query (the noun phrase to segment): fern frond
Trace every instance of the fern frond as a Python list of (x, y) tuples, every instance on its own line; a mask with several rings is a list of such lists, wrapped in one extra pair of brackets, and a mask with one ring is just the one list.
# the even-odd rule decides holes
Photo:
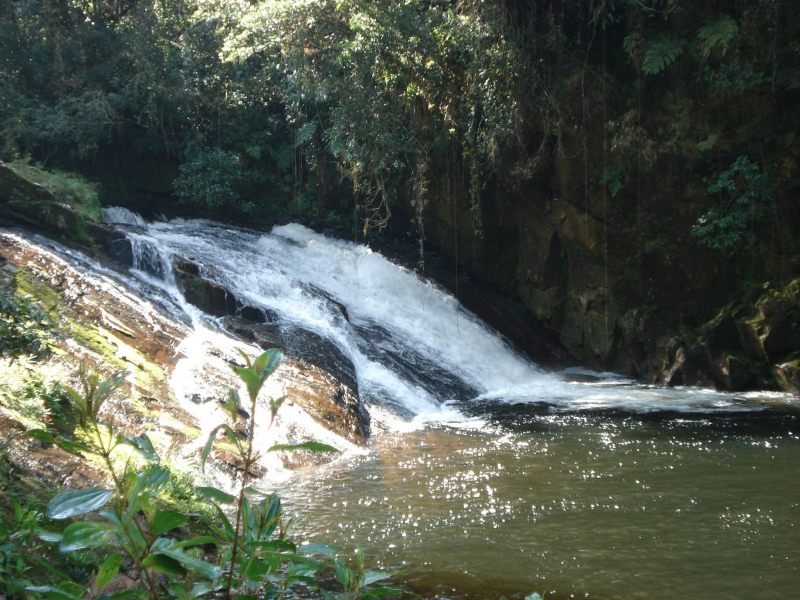
[(282, 173), (288, 171), (291, 166), (294, 150), (292, 146), (285, 144), (287, 145), (282, 145), (274, 149), (270, 148), (270, 156), (275, 162), (276, 169)]
[(708, 57), (712, 50), (718, 47), (722, 48), (723, 54), (727, 51), (730, 42), (735, 38), (738, 33), (738, 27), (734, 19), (728, 15), (722, 15), (708, 22), (704, 26), (699, 29), (698, 34), (704, 56)]
[(245, 147), (245, 153), (251, 158), (255, 160), (260, 160), (262, 153), (262, 148), (257, 145), (249, 145)]
[(302, 126), (297, 132), (295, 136), (295, 147), (298, 147), (304, 145), (309, 141), (310, 141), (316, 131), (317, 127), (317, 122), (318, 121), (314, 120)]
[(652, 41), (645, 43), (644, 57), (642, 67), (645, 74), (658, 74), (675, 61), (682, 52), (684, 44), (684, 40), (673, 37), (659, 37)]

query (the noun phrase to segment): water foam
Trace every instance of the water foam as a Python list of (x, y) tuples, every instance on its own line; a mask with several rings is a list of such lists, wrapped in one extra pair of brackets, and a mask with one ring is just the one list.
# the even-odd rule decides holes
[(641, 385), (613, 374), (572, 368), (560, 374), (548, 373), (514, 351), (504, 339), (467, 310), (452, 295), (408, 269), (396, 265), (364, 245), (328, 238), (298, 224), (282, 225), (264, 234), (201, 220), (178, 220), (148, 224), (144, 230), (129, 231), (140, 279), (158, 284), (189, 314), (194, 325), (211, 324), (216, 320), (187, 305), (171, 279), (171, 265), (175, 255), (198, 263), (203, 276), (231, 290), (242, 302), (266, 311), (276, 319), (283, 332), (298, 327), (324, 339), (352, 363), (361, 397), (373, 414), (387, 428), (398, 430), (419, 428), (431, 423), (475, 423), (457, 407), (474, 399), (483, 402), (549, 404), (563, 410), (621, 409), (637, 412), (669, 411), (690, 412), (762, 410), (767, 402), (793, 402), (786, 396), (773, 397), (721, 394), (711, 390), (689, 388), (665, 389)]

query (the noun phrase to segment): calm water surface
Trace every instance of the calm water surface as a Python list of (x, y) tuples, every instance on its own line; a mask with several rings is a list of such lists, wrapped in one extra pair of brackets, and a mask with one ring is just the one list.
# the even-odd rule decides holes
[(471, 410), (484, 420), (471, 426), (433, 426), (410, 433), (377, 435), (372, 441), (371, 454), (299, 476), (281, 492), (288, 511), (307, 515), (299, 530), (308, 539), (362, 546), (373, 565), (402, 570), (404, 579), (423, 597), (454, 598), (517, 597), (536, 591), (549, 597), (684, 598), (788, 598), (800, 595), (800, 418), (795, 410), (770, 409), (750, 412), (696, 413), (597, 411), (565, 412), (546, 406), (482, 403)]

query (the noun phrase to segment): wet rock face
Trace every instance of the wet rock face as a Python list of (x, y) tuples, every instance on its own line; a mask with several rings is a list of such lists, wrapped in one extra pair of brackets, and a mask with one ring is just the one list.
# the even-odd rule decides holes
[(0, 203), (34, 201), (53, 201), (53, 197), (51, 192), (42, 186), (31, 182), (20, 176), (4, 163), (0, 162)]
[(622, 349), (615, 369), (633, 374), (648, 383), (671, 385), (689, 385), (710, 386), (729, 391), (741, 391), (753, 389), (777, 389), (798, 394), (798, 386), (793, 382), (796, 372), (793, 366), (800, 357), (799, 289), (800, 280), (796, 280), (779, 289), (764, 290), (754, 303), (729, 304), (713, 319), (696, 329), (670, 326), (647, 310), (630, 310), (621, 321)]
[(173, 264), (175, 277), (179, 287), (189, 303), (209, 314), (219, 317), (236, 314), (238, 306), (236, 297), (228, 290), (203, 278), (200, 273), (200, 265), (176, 256)]
[(134, 266), (134, 260), (132, 244), (125, 234), (111, 226), (102, 224), (89, 224), (88, 229), (91, 236), (105, 252), (110, 258), (128, 267)]
[[(230, 390), (240, 386), (230, 364), (242, 364), (237, 348), (254, 357), (261, 349), (283, 346), (283, 339), (266, 312), (250, 307), (225, 306), (229, 310), (256, 317), (260, 323), (231, 315), (224, 321), (233, 335), (218, 331), (199, 333), (172, 318), (148, 302), (138, 301), (128, 292), (117, 296), (109, 285), (86, 276), (46, 249), (26, 240), (21, 232), (8, 233), (0, 231), (0, 271), (13, 291), (31, 297), (56, 319), (61, 336), (57, 339), (61, 349), (56, 358), (60, 370), (57, 379), (74, 387), (80, 384), (73, 377), (82, 358), (108, 375), (120, 369), (129, 372), (123, 392), (107, 403), (117, 425), (134, 436), (147, 431), (159, 451), (181, 459), (195, 456), (209, 430), (208, 419), (215, 425), (224, 420), (217, 407)], [(330, 373), (300, 358), (288, 356), (269, 380), (267, 394), (273, 397), (288, 396), (268, 443), (297, 443), (315, 438), (338, 447), (363, 444), (368, 434), (368, 418), (355, 390)], [(27, 442), (16, 455), (27, 473), (67, 487), (89, 484), (98, 474), (74, 468), (62, 451)], [(234, 475), (237, 467), (221, 455), (213, 458), (223, 471)], [(55, 480), (57, 473), (71, 473), (84, 479)], [(302, 466), (300, 459), (294, 459), (290, 466)], [(321, 439), (319, 425), (328, 430)], [(267, 473), (274, 465), (265, 467)]]
[(87, 221), (71, 207), (56, 201), (52, 193), (40, 184), (31, 182), (19, 175), (0, 161), (0, 203), (7, 217), (16, 221), (20, 221), (78, 243), (91, 244), (92, 238), (88, 231)]
[[(800, 358), (800, 312), (795, 282), (759, 296), (734, 297), (735, 286), (718, 264), (698, 256), (692, 239), (679, 246), (662, 231), (635, 234), (618, 198), (606, 207), (581, 194), (583, 173), (575, 173), (575, 167), (560, 159), (550, 181), (545, 176), (498, 195), (482, 205), (482, 234), (474, 234), (467, 191), (455, 184), (448, 202), (440, 202), (425, 216), (428, 241), (510, 297), (518, 298), (532, 312), (531, 321), (540, 320), (579, 362), (591, 368), (614, 371), (652, 384), (713, 386), (723, 390), (790, 389), (787, 378), (778, 367)], [(696, 217), (688, 203), (673, 208), (672, 225), (688, 232)], [(715, 306), (721, 315), (708, 319)], [(684, 306), (698, 307), (697, 315)]]
[[(277, 347), (282, 349), (297, 377), (287, 384), (287, 392), (310, 414), (334, 430), (340, 432), (355, 443), (362, 443), (369, 433), (369, 416), (360, 398), (355, 368), (350, 359), (334, 344), (313, 332), (297, 327), (281, 327), (275, 314), (263, 309), (241, 304), (230, 291), (202, 277), (200, 265), (176, 256), (174, 260), (174, 273), (179, 286), (187, 301), (209, 314), (224, 317), (221, 324), (231, 334), (264, 350)], [(338, 305), (341, 315), (346, 318), (344, 306)], [(202, 403), (202, 398), (198, 397), (198, 403)]]

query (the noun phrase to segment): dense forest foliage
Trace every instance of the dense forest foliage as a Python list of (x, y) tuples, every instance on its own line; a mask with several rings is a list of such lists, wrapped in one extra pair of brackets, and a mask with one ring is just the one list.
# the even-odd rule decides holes
[[(360, 240), (389, 225), (418, 242), (420, 264), (426, 260), (426, 240), (533, 311), (581, 361), (649, 377), (642, 357), (686, 325), (696, 329), (716, 316), (723, 305), (756, 289), (780, 289), (797, 277), (798, 95), (800, 88), (800, 6), (792, 0), (563, 0), (557, 1), (391, 0), (4, 0), (0, 26), (0, 152), (4, 160), (31, 161), (50, 169), (75, 171), (100, 184), (101, 201), (151, 212), (199, 214), (256, 223), (282, 216), (309, 216)], [(748, 385), (768, 385), (769, 373), (747, 375)], [(790, 351), (763, 360), (786, 360)]]

